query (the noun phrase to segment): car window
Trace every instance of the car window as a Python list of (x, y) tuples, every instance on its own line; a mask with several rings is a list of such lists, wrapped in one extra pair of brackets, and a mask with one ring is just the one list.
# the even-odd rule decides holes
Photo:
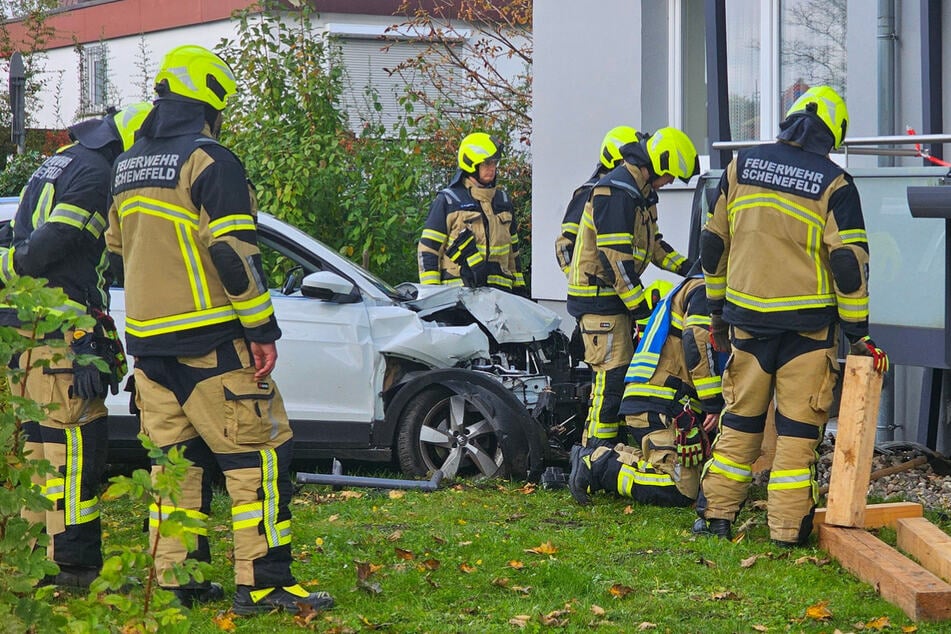
[(321, 270), (319, 264), (311, 260), (306, 260), (300, 257), (293, 251), (282, 244), (267, 237), (266, 232), (258, 232), (258, 245), (261, 252), (262, 264), (270, 289), (280, 289), (284, 294), (290, 294), (300, 289), (302, 279), (309, 274)]

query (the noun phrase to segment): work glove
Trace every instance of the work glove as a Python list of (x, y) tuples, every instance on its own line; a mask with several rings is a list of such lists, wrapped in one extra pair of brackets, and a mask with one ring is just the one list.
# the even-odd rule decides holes
[[(107, 389), (103, 375), (95, 364), (87, 361), (84, 365), (74, 359), (73, 364), (73, 376), (72, 397), (83, 399), (105, 398)], [(71, 333), (71, 349), (74, 355), (91, 355), (98, 356), (99, 352), (95, 337), (91, 331), (76, 330)]]
[(98, 308), (93, 308), (92, 315), (97, 319), (97, 332), (101, 334), (99, 341), (100, 348), (99, 353), (100, 357), (104, 359), (109, 367), (108, 379), (110, 392), (114, 395), (118, 394), (120, 387), (120, 382), (128, 372), (128, 365), (126, 356), (113, 319), (109, 314)]
[(688, 468), (700, 466), (706, 458), (708, 443), (705, 435), (698, 424), (691, 410), (686, 409), (674, 419), (675, 432), (675, 447), (681, 466)]
[(711, 313), (710, 336), (710, 341), (716, 351), (719, 352), (730, 353), (732, 349), (731, 346), (729, 332), (729, 324), (723, 320), (721, 313)]
[(850, 346), (850, 354), (861, 356), (873, 357), (873, 366), (880, 374), (884, 374), (889, 369), (889, 361), (887, 353), (876, 345), (869, 335), (867, 335), (857, 340), (852, 342)]
[(446, 248), (446, 253), (449, 258), (460, 266), (460, 275), (466, 287), (477, 287), (484, 286), (487, 278), (486, 269), (486, 264), (478, 248), (475, 237), (471, 230), (467, 228), (462, 230), (451, 244)]

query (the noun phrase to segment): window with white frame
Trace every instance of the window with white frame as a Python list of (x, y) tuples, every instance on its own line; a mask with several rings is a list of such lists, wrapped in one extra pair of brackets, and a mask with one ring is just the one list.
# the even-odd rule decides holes
[(103, 113), (109, 104), (108, 53), (107, 47), (103, 44), (84, 45), (81, 55), (81, 88), (82, 92), (81, 115), (86, 116)]
[[(429, 44), (418, 37), (402, 35), (397, 38), (382, 39), (384, 28), (364, 25), (328, 24), (328, 31), (344, 69), (344, 86), (343, 105), (347, 112), (351, 129), (359, 133), (365, 120), (382, 123), (388, 131), (405, 115), (405, 107), (399, 102), (405, 93), (405, 83), (414, 79), (390, 72), (402, 63), (427, 52)], [(434, 89), (421, 79), (415, 87), (434, 94)]]
[[(788, 106), (811, 86), (830, 85), (845, 97), (846, 73), (847, 0), (731, 0), (725, 4), (729, 97), (728, 110), (733, 140), (753, 140), (774, 138)], [(705, 59), (704, 0), (670, 0), (671, 37), (681, 39), (671, 47), (670, 120), (698, 142), (706, 137), (706, 94)]]

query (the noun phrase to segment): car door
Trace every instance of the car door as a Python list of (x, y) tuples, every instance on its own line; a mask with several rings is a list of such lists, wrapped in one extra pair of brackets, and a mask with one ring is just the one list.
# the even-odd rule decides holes
[(262, 226), (259, 231), (259, 243), (271, 286), (271, 298), (282, 334), (278, 343), (278, 359), (274, 375), (295, 430), (296, 441), (316, 449), (322, 446), (367, 448), (370, 435), (382, 359), (374, 349), (366, 303), (356, 296), (349, 302), (326, 301), (302, 296), (297, 288), (303, 275), (322, 270), (323, 264), (315, 254), (302, 252), (281, 236)]

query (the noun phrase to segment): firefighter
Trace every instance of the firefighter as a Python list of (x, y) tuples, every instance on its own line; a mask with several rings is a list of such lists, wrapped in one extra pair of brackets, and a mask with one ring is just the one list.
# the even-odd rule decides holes
[(625, 371), (634, 351), (632, 327), (635, 320), (649, 315), (640, 276), (651, 262), (665, 270), (685, 275), (691, 263), (664, 241), (657, 228), (656, 191), (678, 178), (686, 182), (698, 171), (699, 163), (694, 145), (682, 131), (667, 126), (647, 138), (621, 146), (623, 163), (606, 174), (594, 187), (584, 210), (569, 270), (567, 311), (579, 321), (584, 347), (584, 360), (593, 370), (593, 383), (583, 442), (586, 446), (615, 445), (619, 424), (618, 409), (622, 395)]
[[(155, 540), (160, 519), (179, 509), (192, 518), (206, 519), (210, 510), (212, 469), (216, 461), (223, 472), (231, 501), (236, 591), (232, 609), (238, 614), (330, 608), (334, 601), (326, 592), (310, 593), (298, 584), (291, 572), (291, 482), (289, 472), (293, 436), (280, 394), (270, 374), (277, 360), (276, 340), (282, 335), (273, 312), (257, 242), (254, 201), (241, 161), (217, 141), (227, 100), (237, 89), (232, 70), (219, 56), (200, 46), (184, 45), (167, 52), (156, 75), (156, 106), (142, 125), (138, 142), (117, 160), (112, 183), (113, 198), (107, 242), (110, 250), (122, 255), (125, 267), (127, 348), (135, 360), (134, 380), (143, 433), (165, 451), (177, 446), (192, 463), (179, 500), (150, 508), (150, 539)], [(155, 560), (160, 584), (172, 590), (185, 605), (223, 598), (220, 584), (176, 579), (170, 569), (185, 559), (210, 561), (207, 532), (197, 530), (197, 548), (189, 553), (176, 538), (159, 537)]]
[(828, 153), (842, 144), (848, 122), (846, 104), (830, 86), (810, 88), (789, 108), (775, 143), (743, 150), (724, 172), (713, 212), (701, 235), (701, 258), (711, 316), (711, 336), (718, 350), (733, 350), (722, 380), (725, 406), (713, 452), (703, 474), (694, 530), (730, 538), (731, 525), (746, 497), (752, 476), (751, 464), (759, 455), (768, 405), (775, 389), (777, 446), (768, 484), (768, 521), (771, 539), (783, 546), (803, 544), (811, 533), (818, 488), (815, 476), (816, 449), (826, 424), (838, 370), (837, 353), (840, 327), (849, 340), (851, 353), (873, 356), (877, 370), (887, 371), (889, 357), (869, 338), (867, 276), (869, 253), (859, 194), (849, 174), (828, 158)]
[[(63, 289), (68, 299), (63, 311), (94, 316), (95, 328), (51, 333), (46, 338), (64, 338), (73, 355), (64, 355), (61, 347), (42, 345), (21, 357), (20, 364), (48, 364), (28, 371), (24, 395), (40, 404), (54, 405), (43, 420), (25, 423), (26, 449), (32, 459), (48, 459), (55, 474), (39, 476), (35, 480), (54, 507), (49, 512), (23, 512), (28, 520), (43, 524), (50, 539), (47, 556), (59, 566), (60, 572), (44, 579), (42, 583), (81, 588), (88, 587), (102, 566), (101, 527), (98, 492), (106, 461), (107, 413), (104, 401), (108, 388), (115, 393), (127, 367), (109, 311), (108, 285), (103, 277), (107, 262), (104, 236), (108, 215), (108, 198), (111, 170), (115, 158), (132, 143), (134, 134), (152, 106), (142, 102), (102, 118), (83, 121), (68, 129), (73, 142), (59, 150), (33, 173), (23, 191), (13, 225), (12, 245), (0, 254), (0, 282), (6, 284), (14, 274), (46, 278), (50, 286)], [(76, 362), (74, 354), (99, 356), (110, 370), (104, 374), (93, 364)], [(0, 308), (0, 325), (20, 326), (15, 308)]]
[(482, 131), (465, 136), (458, 149), (458, 169), (449, 186), (439, 192), (431, 205), (418, 245), (418, 264), (421, 283), (479, 287), (492, 287), (521, 294), (526, 294), (525, 281), (520, 268), (517, 235), (512, 203), (507, 192), (496, 184), (501, 151), (500, 143)]
[(571, 453), (572, 469), (569, 479), (570, 492), (579, 504), (590, 504), (590, 494), (601, 489), (645, 503), (663, 506), (691, 506), (697, 497), (701, 465), (709, 452), (708, 435), (715, 430), (723, 402), (720, 387), (720, 375), (726, 356), (713, 351), (709, 338), (709, 316), (701, 271), (696, 266), (692, 274), (656, 305), (627, 371), (624, 394), (619, 411), (626, 419), (615, 447), (584, 448), (575, 445)]
[(627, 126), (617, 126), (607, 132), (602, 142), (599, 162), (590, 178), (575, 190), (565, 212), (561, 227), (561, 233), (557, 238), (555, 244), (555, 252), (558, 263), (563, 272), (568, 275), (572, 256), (582, 214), (594, 185), (610, 171), (619, 165), (623, 160), (619, 149), (628, 143), (635, 142), (648, 135), (640, 133), (634, 128)]

